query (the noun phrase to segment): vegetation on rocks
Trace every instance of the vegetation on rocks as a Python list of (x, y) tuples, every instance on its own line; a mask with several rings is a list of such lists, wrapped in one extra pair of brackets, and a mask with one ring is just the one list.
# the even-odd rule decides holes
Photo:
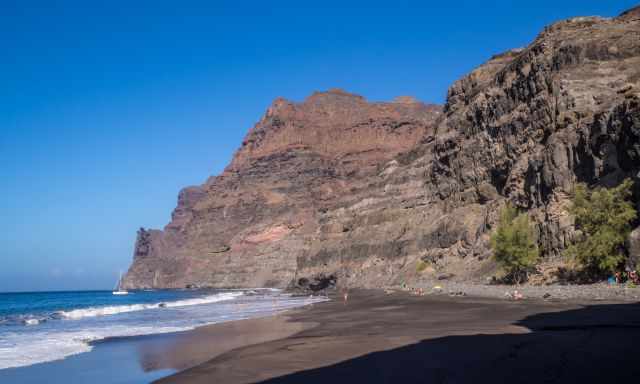
[[(405, 98), (388, 102), (369, 102), (363, 97), (338, 90), (318, 92), (299, 102), (276, 98), (245, 138), (230, 163), (220, 175), (210, 177), (202, 186), (184, 188), (166, 229), (141, 231), (134, 250), (134, 261), (123, 281), (126, 288), (179, 288), (191, 285), (218, 287), (288, 286), (289, 282), (322, 274), (340, 276), (340, 285), (386, 287), (390, 282), (456, 275), (456, 280), (473, 280), (488, 272), (483, 261), (491, 252), (484, 232), (495, 213), (487, 211), (507, 198), (527, 207), (527, 214), (536, 220), (535, 231), (541, 254), (554, 255), (563, 252), (575, 229), (563, 213), (575, 179), (610, 180), (640, 173), (640, 12), (635, 10), (613, 18), (583, 17), (553, 23), (527, 46), (494, 57), (454, 83), (448, 90), (445, 106), (428, 105)], [(497, 258), (514, 277), (524, 279), (537, 253), (525, 217), (518, 220), (525, 236), (521, 246), (509, 246), (509, 241), (521, 240), (508, 231), (496, 235)], [(640, 229), (627, 249), (640, 265)], [(419, 254), (428, 267), (420, 274), (417, 266), (398, 268)], [(548, 279), (572, 280), (574, 271), (560, 271)], [(504, 251), (510, 248), (520, 249), (514, 254)]]
[(494, 252), (494, 257), (496, 261), (506, 273), (505, 279), (512, 282), (520, 283), (526, 281), (529, 273), (534, 267), (539, 257), (539, 251), (535, 239), (535, 235), (529, 217), (526, 213), (518, 213), (517, 209), (508, 204), (503, 209), (500, 216), (500, 220), (496, 231), (491, 238), (491, 246)]
[(631, 224), (637, 215), (633, 205), (629, 200), (632, 194), (631, 190), (633, 183), (629, 178), (616, 187), (610, 189), (602, 188), (590, 189), (582, 183), (576, 186), (570, 211), (575, 217), (575, 224), (578, 231), (577, 241), (566, 250), (567, 255), (578, 262), (586, 275), (591, 278), (598, 278), (614, 273), (626, 259), (624, 247), (625, 240), (631, 231)]
[(429, 265), (425, 262), (419, 259), (416, 265), (416, 271), (420, 273), (421, 272), (425, 271), (428, 266)]

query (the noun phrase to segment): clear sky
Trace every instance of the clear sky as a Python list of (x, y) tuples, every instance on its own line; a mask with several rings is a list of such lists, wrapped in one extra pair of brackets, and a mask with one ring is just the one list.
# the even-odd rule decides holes
[(313, 91), (339, 87), (375, 101), (389, 100), (399, 95), (411, 95), (428, 102), (443, 103), (448, 85), (495, 53), (528, 44), (544, 26), (556, 20), (579, 15), (613, 16), (635, 5), (635, 1), (601, 0), (473, 1), (293, 1), (55, 1), (3, 0), (0, 16), (0, 291), (23, 290), (112, 288), (119, 270), (128, 268), (138, 227), (161, 228), (167, 223), (181, 187), (202, 183), (209, 175), (220, 173), (248, 130), (277, 95), (300, 101)]

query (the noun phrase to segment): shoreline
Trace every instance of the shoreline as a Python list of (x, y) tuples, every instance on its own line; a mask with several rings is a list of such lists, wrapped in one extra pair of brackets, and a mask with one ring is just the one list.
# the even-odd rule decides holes
[[(447, 294), (416, 296), (404, 291), (353, 290), (346, 305), (341, 298), (292, 310), (281, 316), (286, 320), (281, 325), (289, 330), (304, 323), (307, 327), (282, 338), (263, 342), (250, 341), (212, 357), (207, 361), (159, 379), (155, 383), (241, 383), (266, 382), (272, 383), (323, 382), (358, 373), (348, 381), (379, 382), (418, 382), (445, 369), (447, 377), (457, 377), (456, 362), (462, 357), (470, 362), (483, 361), (490, 367), (523, 342), (560, 348), (569, 350), (593, 339), (608, 348), (602, 349), (596, 346), (585, 356), (578, 354), (576, 358), (540, 352), (533, 348), (538, 354), (509, 364), (508, 374), (513, 374), (533, 363), (545, 365), (562, 363), (559, 359), (567, 359), (571, 365), (596, 357), (606, 364), (622, 364), (627, 370), (621, 375), (640, 374), (637, 364), (624, 364), (632, 356), (609, 351), (610, 339), (615, 341), (614, 349), (640, 345), (640, 303), (623, 300), (554, 300), (525, 299), (518, 301), (474, 296), (451, 297)], [(463, 377), (461, 382), (474, 382), (475, 375), (493, 375), (480, 365), (474, 375)], [(404, 367), (407, 360), (416, 360), (416, 367)], [(234, 331), (242, 333), (249, 330), (239, 325)], [(554, 329), (560, 335), (550, 334), (546, 329)], [(571, 378), (564, 377), (563, 382), (572, 382)], [(370, 373), (382, 369), (379, 375)], [(534, 374), (538, 380), (547, 380)], [(379, 355), (388, 356), (381, 361)], [(207, 326), (214, 328), (222, 324)]]
[[(493, 335), (510, 338), (538, 332), (525, 319), (599, 307), (622, 307), (630, 316), (617, 316), (615, 311), (609, 311), (600, 321), (601, 325), (614, 329), (629, 326), (617, 323), (631, 319), (633, 334), (624, 336), (625, 342), (640, 345), (640, 301), (634, 296), (640, 289), (632, 288), (633, 296), (615, 293), (628, 288), (595, 285), (590, 287), (570, 286), (569, 290), (582, 292), (583, 296), (595, 292), (613, 293), (582, 298), (557, 293), (546, 299), (531, 295), (528, 289), (548, 292), (551, 288), (567, 290), (567, 286), (513, 286), (464, 284), (448, 281), (423, 283), (425, 296), (416, 295), (409, 289), (351, 289), (346, 306), (337, 290), (329, 295), (330, 301), (314, 303), (286, 310), (277, 314), (204, 325), (183, 331), (133, 336), (111, 337), (90, 342), (93, 351), (71, 356), (65, 359), (18, 368), (23, 371), (60, 372), (61, 376), (50, 382), (68, 382), (74, 367), (77, 373), (95, 364), (113, 366), (121, 376), (128, 370), (139, 382), (176, 383), (203, 383), (215, 381), (226, 383), (260, 382), (315, 371), (351, 362), (373, 354), (405, 348), (431, 340), (455, 337), (474, 337), (478, 335)], [(511, 300), (502, 294), (519, 288), (525, 295), (523, 300)], [(580, 328), (585, 325), (570, 319), (551, 326)], [(95, 383), (110, 383), (110, 376), (98, 377), (84, 376)], [(0, 380), (13, 377), (2, 370)], [(453, 295), (463, 286), (465, 295)], [(433, 285), (440, 285), (442, 289), (433, 290)], [(498, 350), (483, 352), (490, 355)], [(414, 353), (402, 359), (413, 358)]]
[[(116, 337), (95, 341), (92, 345), (122, 341), (148, 340), (154, 342), (164, 338), (177, 338), (180, 342), (161, 343), (159, 352), (146, 355), (145, 369), (172, 369), (169, 374), (158, 379), (158, 383), (172, 382), (173, 378), (180, 378), (184, 372), (204, 364), (236, 349), (250, 348), (258, 344), (289, 339), (301, 332), (310, 330), (322, 324), (308, 319), (305, 315), (316, 306), (331, 304), (342, 303), (342, 297), (335, 291), (329, 295), (331, 301), (311, 304), (287, 310), (278, 314), (246, 319), (235, 320), (199, 326), (189, 330), (160, 334)], [(526, 284), (521, 286), (496, 284), (488, 285), (450, 281), (430, 281), (417, 284), (412, 288), (423, 288), (425, 296), (413, 295), (411, 289), (398, 287), (383, 289), (355, 289), (356, 299), (363, 291), (366, 295), (397, 297), (405, 296), (410, 297), (435, 299), (439, 301), (457, 300), (486, 301), (489, 305), (515, 301), (504, 295), (518, 289), (524, 296), (520, 303), (532, 305), (543, 303), (552, 303), (569, 308), (605, 303), (612, 304), (632, 303), (640, 300), (640, 288), (629, 288), (623, 285), (611, 285), (604, 283), (577, 285), (559, 285), (535, 286)], [(542, 297), (549, 292), (551, 297)], [(442, 289), (433, 289), (438, 285)], [(215, 348), (211, 348), (211, 343), (215, 344)], [(166, 358), (168, 352), (172, 357)], [(303, 297), (309, 295), (299, 294)]]
[[(50, 352), (56, 352), (53, 359), (26, 364), (31, 360), (29, 338), (25, 339), (26, 349), (10, 355), (11, 348), (0, 347), (0, 356), (17, 361), (19, 365), (0, 369), (0, 382), (39, 383), (44, 376), (51, 383), (80, 382), (91, 381), (95, 384), (118, 382), (148, 382), (201, 363), (218, 354), (245, 344), (249, 340), (262, 342), (285, 337), (298, 330), (304, 329), (305, 325), (285, 328), (280, 325), (284, 322), (283, 314), (300, 306), (316, 303), (319, 298), (312, 300), (274, 296), (273, 300), (268, 297), (254, 299), (248, 295), (246, 299), (222, 305), (213, 316), (189, 318), (189, 312), (180, 312), (191, 326), (187, 328), (169, 330), (162, 317), (149, 312), (150, 320), (140, 334), (126, 331), (126, 321), (121, 324), (116, 321), (115, 330), (107, 332), (112, 334), (105, 337), (93, 338), (95, 331), (91, 328), (84, 334), (84, 327), (68, 333), (67, 344), (52, 344), (46, 336), (42, 341), (56, 347)], [(140, 327), (141, 322), (138, 318), (134, 323), (136, 327)], [(83, 345), (82, 351), (76, 351), (78, 343)], [(21, 362), (21, 353), (29, 359)], [(244, 331), (238, 332), (235, 327), (241, 327)], [(63, 348), (68, 344), (75, 349)], [(64, 357), (54, 358), (63, 353)], [(28, 330), (40, 328), (23, 328)]]
[(190, 330), (171, 333), (111, 338), (98, 341), (96, 344), (105, 344), (121, 342), (128, 343), (136, 340), (141, 342), (138, 349), (139, 353), (139, 362), (144, 371), (159, 370), (171, 370), (178, 372), (194, 367), (231, 350), (248, 345), (276, 340), (288, 337), (313, 326), (305, 323), (287, 324), (287, 312), (278, 314), (245, 319), (233, 320), (200, 326)]
[(90, 351), (67, 356), (66, 358), (24, 366), (8, 368), (0, 370), (0, 382), (18, 382), (26, 384), (46, 382), (50, 383), (91, 382), (95, 384), (105, 384), (117, 382), (130, 383), (147, 383), (204, 363), (214, 357), (231, 350), (258, 342), (266, 342), (288, 337), (313, 325), (311, 324), (289, 324), (285, 326), (287, 313), (299, 310), (293, 309), (282, 313), (252, 318), (233, 320), (199, 326), (192, 329), (174, 332), (127, 336), (110, 337), (88, 342), (91, 347)]

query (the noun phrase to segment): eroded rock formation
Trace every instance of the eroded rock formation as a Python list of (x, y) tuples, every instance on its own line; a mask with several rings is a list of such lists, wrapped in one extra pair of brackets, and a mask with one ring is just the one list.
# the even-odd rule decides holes
[[(225, 172), (202, 185), (182, 190), (171, 222), (162, 231), (140, 229), (133, 262), (125, 280), (126, 287), (243, 286), (283, 286), (316, 276), (336, 276), (338, 285), (376, 287), (446, 274), (454, 279), (482, 279), (495, 268), (489, 258), (488, 238), (500, 207), (508, 200), (530, 211), (537, 224), (541, 249), (548, 260), (557, 256), (572, 237), (572, 222), (567, 212), (568, 196), (576, 182), (612, 186), (629, 176), (637, 179), (640, 161), (640, 11), (637, 7), (616, 18), (580, 17), (556, 23), (546, 28), (528, 47), (499, 54), (451, 86), (445, 107), (426, 105), (406, 96), (389, 103), (370, 103), (358, 96), (339, 90), (316, 93), (300, 104), (278, 98), (250, 131)], [(416, 268), (419, 259), (428, 262), (429, 268), (419, 272)]]

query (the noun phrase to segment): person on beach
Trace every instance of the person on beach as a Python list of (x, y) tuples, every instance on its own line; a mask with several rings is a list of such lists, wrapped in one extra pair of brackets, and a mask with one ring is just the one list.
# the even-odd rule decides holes
[(346, 305), (348, 300), (348, 291), (346, 288), (343, 292), (344, 301), (344, 305)]

